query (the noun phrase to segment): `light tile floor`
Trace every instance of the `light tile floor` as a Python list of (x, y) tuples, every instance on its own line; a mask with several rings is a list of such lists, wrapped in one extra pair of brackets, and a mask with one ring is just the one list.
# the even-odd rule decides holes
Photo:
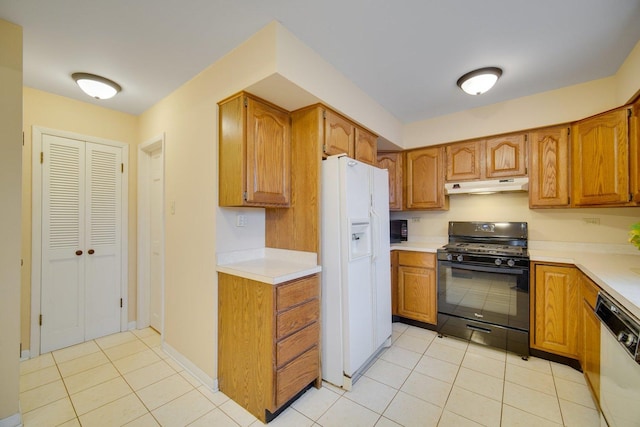
[[(393, 327), (393, 345), (381, 354), (348, 393), (327, 384), (320, 389), (311, 388), (269, 425), (274, 426), (350, 426), (453, 426), (457, 427), (474, 426), (600, 426), (599, 417), (582, 374), (566, 366), (533, 357), (524, 362), (516, 355), (450, 338), (437, 338), (435, 332), (396, 323)], [(220, 392), (213, 392), (194, 378), (160, 349), (160, 337), (152, 328), (115, 334), (43, 355), (21, 363), (20, 399), (25, 426), (236, 426), (263, 425), (258, 420)]]

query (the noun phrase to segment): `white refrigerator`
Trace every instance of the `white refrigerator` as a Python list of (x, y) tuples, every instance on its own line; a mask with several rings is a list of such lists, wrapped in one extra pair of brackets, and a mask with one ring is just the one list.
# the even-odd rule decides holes
[(322, 162), (321, 245), (322, 285), (322, 375), (324, 380), (348, 390), (381, 349), (390, 345), (392, 330), (388, 187), (388, 172), (341, 155), (329, 157)]

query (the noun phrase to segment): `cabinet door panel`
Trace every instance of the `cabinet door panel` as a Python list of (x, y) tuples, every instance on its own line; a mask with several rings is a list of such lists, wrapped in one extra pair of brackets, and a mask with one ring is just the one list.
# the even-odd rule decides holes
[(372, 165), (376, 166), (377, 156), (377, 137), (371, 133), (363, 129), (356, 127), (355, 130), (355, 159)]
[(423, 268), (400, 266), (398, 268), (398, 315), (423, 322), (435, 324), (437, 320), (436, 287), (436, 277), (435, 270)]
[(526, 144), (524, 135), (512, 135), (508, 136), (490, 139), (486, 140), (485, 145), (486, 165), (486, 178), (494, 178), (518, 176), (523, 176), (527, 174), (526, 163)]
[(572, 188), (573, 204), (580, 206), (589, 205), (624, 204), (629, 200), (629, 155), (627, 109), (621, 109), (578, 122), (573, 128), (572, 155)]
[(246, 199), (248, 203), (289, 205), (290, 188), (290, 161), (291, 151), (289, 114), (249, 98), (247, 98), (247, 168)]
[(394, 152), (390, 153), (382, 153), (377, 155), (377, 166), (382, 169), (387, 169), (389, 174), (389, 209), (393, 211), (400, 211), (403, 207), (403, 176), (402, 172), (403, 162), (403, 155), (399, 152)]
[(451, 181), (480, 179), (482, 175), (481, 153), (482, 147), (481, 141), (463, 142), (462, 143), (450, 144), (446, 146), (446, 155), (447, 165), (446, 180)]
[(536, 265), (535, 270), (534, 307), (534, 346), (540, 349), (569, 357), (578, 358), (578, 338), (579, 294), (578, 271), (572, 267), (545, 265)]
[(341, 116), (327, 109), (325, 109), (325, 138), (323, 150), (326, 156), (341, 154), (346, 154), (350, 157), (354, 157), (355, 128), (353, 124)]
[(568, 148), (569, 127), (556, 127), (558, 128), (545, 129), (529, 133), (529, 158), (530, 162), (529, 177), (529, 201), (530, 207), (565, 207), (569, 205), (569, 188), (568, 171), (569, 167)]
[(447, 209), (444, 192), (443, 152), (443, 148), (439, 147), (408, 151), (406, 154), (406, 168), (405, 172), (406, 188), (406, 205), (407, 209)]

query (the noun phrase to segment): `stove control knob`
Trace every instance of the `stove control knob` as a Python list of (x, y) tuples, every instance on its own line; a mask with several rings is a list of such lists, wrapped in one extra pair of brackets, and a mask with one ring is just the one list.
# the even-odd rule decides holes
[(495, 262), (494, 260), (495, 265), (500, 266), (502, 263), (502, 259), (498, 258), (496, 260), (495, 258)]
[(513, 267), (515, 264), (515, 260), (511, 259), (510, 258), (507, 262), (507, 264), (509, 267)]
[(625, 332), (620, 332), (617, 337), (617, 339), (619, 342), (624, 344), (629, 338), (633, 339)]
[(463, 255), (458, 255), (456, 258), (456, 259), (458, 262), (462, 262), (463, 260)]
[(448, 261), (452, 261), (453, 259), (453, 255), (450, 253), (448, 253), (447, 252), (446, 257)]

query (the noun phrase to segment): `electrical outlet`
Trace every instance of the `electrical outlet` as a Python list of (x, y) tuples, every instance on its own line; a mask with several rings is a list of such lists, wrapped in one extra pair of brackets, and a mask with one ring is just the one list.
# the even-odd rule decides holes
[(590, 218), (583, 218), (583, 221), (587, 224), (595, 225), (599, 225), (600, 223), (600, 218), (596, 217), (592, 217)]
[(246, 215), (238, 214), (236, 217), (236, 226), (239, 227), (245, 227), (247, 224), (247, 217)]
[(419, 223), (421, 219), (420, 217), (412, 217), (411, 220), (412, 223)]
[(176, 207), (176, 203), (175, 201), (171, 201), (170, 204), (170, 211), (171, 215), (175, 215)]

